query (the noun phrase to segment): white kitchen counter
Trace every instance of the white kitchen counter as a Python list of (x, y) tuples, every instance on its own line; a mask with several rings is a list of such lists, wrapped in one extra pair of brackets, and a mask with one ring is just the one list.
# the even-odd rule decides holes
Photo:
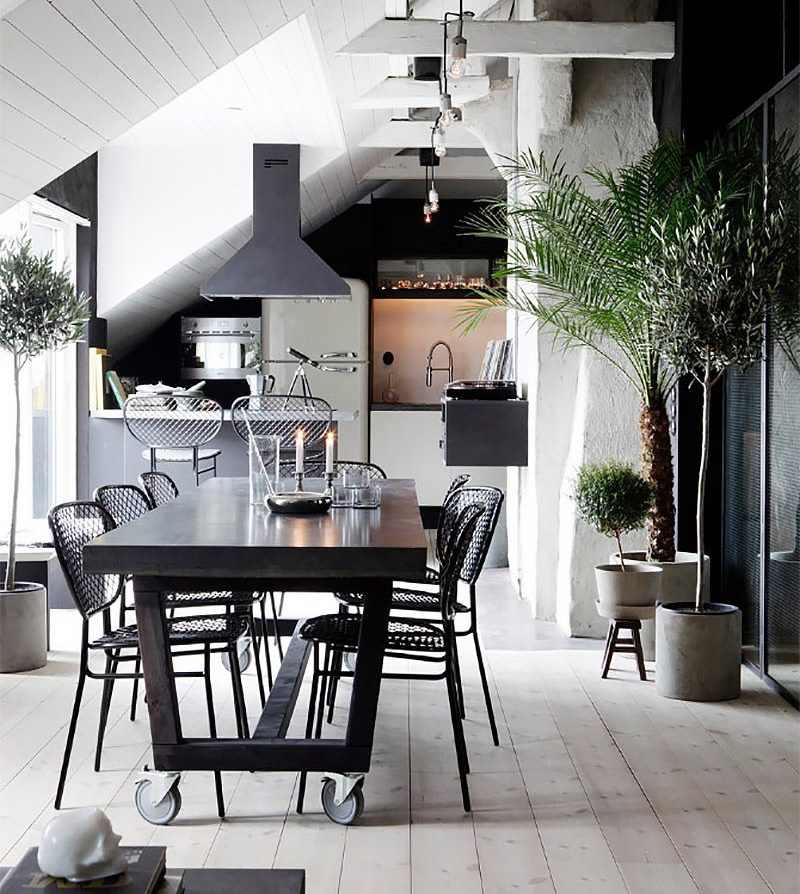
[[(335, 422), (348, 422), (353, 421), (359, 418), (359, 410), (333, 410), (331, 419)], [(105, 409), (101, 410), (94, 410), (89, 413), (92, 418), (113, 419), (123, 419), (123, 412), (121, 409)], [(225, 421), (230, 421), (230, 410), (224, 410), (224, 417)]]

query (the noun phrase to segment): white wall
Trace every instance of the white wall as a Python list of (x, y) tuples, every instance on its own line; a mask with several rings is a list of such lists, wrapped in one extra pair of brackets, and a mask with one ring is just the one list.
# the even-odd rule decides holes
[[(522, 317), (518, 326), (518, 377), (530, 404), (529, 429), (529, 467), (508, 472), (509, 559), (523, 597), (529, 600), (535, 618), (555, 620), (572, 636), (603, 636), (606, 627), (595, 612), (594, 565), (606, 561), (612, 545), (576, 518), (570, 490), (577, 468), (583, 461), (612, 457), (638, 463), (638, 394), (609, 363), (589, 351), (554, 352), (552, 335)], [(551, 160), (558, 152), (567, 168), (578, 174), (594, 166), (614, 169), (639, 157), (658, 137), (652, 117), (651, 63), (635, 61), (597, 60), (552, 61), (530, 57), (519, 59), (515, 119), (511, 124), (518, 151), (544, 152)], [(654, 16), (654, 5), (650, 0), (619, 2), (557, 0), (531, 3), (523, 0), (517, 13), (522, 17), (644, 21)], [(492, 116), (483, 108), (479, 119), (473, 119), (476, 133)], [(487, 131), (483, 140), (491, 152), (493, 139)], [(515, 330), (514, 319), (509, 318), (509, 330)]]

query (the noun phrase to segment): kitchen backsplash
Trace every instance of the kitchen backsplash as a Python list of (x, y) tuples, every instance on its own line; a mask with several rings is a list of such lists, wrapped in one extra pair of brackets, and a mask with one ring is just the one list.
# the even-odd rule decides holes
[[(438, 402), (447, 379), (447, 372), (434, 372), (432, 387), (426, 387), (426, 369), (429, 350), (436, 341), (443, 340), (451, 347), (454, 360), (454, 379), (470, 379), (478, 376), (487, 340), (505, 338), (505, 315), (500, 311), (493, 314), (476, 330), (464, 336), (456, 330), (457, 312), (465, 303), (465, 299), (430, 299), (380, 298), (372, 301), (373, 344), (372, 349), (372, 403), (384, 403), (390, 374), (392, 378), (392, 387), (399, 403), (425, 404)], [(447, 351), (439, 345), (432, 360), (435, 367), (447, 366)], [(388, 351), (393, 357), (393, 362), (388, 366), (383, 357)]]

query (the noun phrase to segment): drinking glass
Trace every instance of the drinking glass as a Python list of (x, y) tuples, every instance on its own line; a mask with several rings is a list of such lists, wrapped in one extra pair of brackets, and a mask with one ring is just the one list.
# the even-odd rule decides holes
[[(251, 435), (248, 440), (249, 480), (250, 505), (264, 505), (265, 498), (273, 490), (277, 491), (277, 466), (276, 459), (277, 455), (278, 437), (269, 435)], [(272, 488), (268, 486), (268, 478)]]

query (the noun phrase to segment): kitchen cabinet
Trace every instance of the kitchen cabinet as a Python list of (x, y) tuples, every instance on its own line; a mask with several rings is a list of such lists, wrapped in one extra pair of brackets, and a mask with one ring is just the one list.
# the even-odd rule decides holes
[(439, 443), (442, 434), (441, 409), (437, 406), (427, 410), (373, 410), (370, 414), (370, 460), (383, 468), (390, 478), (412, 478), (416, 481), (418, 501), (422, 505), (440, 505), (454, 470), (445, 467)]

